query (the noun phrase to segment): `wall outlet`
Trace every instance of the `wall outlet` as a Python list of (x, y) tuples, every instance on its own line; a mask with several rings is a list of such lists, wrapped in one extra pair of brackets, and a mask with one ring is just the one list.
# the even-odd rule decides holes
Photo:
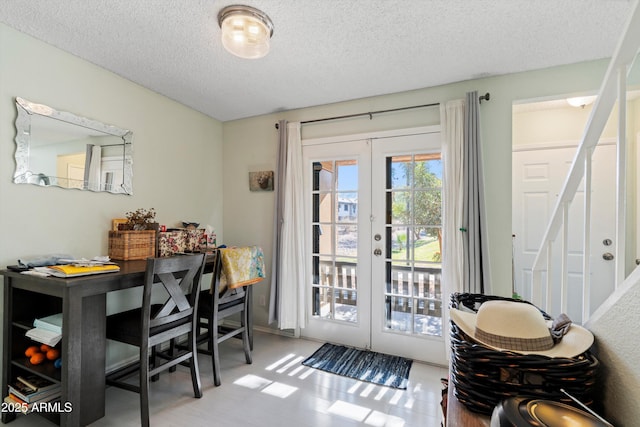
[(259, 300), (259, 305), (261, 306), (265, 306), (266, 304), (266, 299), (265, 295), (260, 295)]

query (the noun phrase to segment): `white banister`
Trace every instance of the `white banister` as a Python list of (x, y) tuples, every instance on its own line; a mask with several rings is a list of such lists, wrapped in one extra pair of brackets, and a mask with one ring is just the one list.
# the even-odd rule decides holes
[[(553, 280), (551, 248), (562, 226), (560, 288), (560, 307), (563, 312), (567, 310), (568, 266), (568, 211), (581, 182), (585, 178), (585, 220), (583, 258), (583, 323), (590, 317), (590, 268), (589, 264), (591, 249), (590, 245), (591, 201), (591, 161), (593, 150), (598, 143), (617, 99), (619, 107), (617, 155), (616, 202), (615, 283), (616, 287), (625, 280), (626, 236), (626, 157), (626, 87), (627, 75), (640, 47), (640, 0), (634, 0), (631, 13), (606, 72), (566, 179), (550, 218), (532, 267), (532, 300), (548, 311), (552, 308)], [(542, 273), (546, 269), (545, 297), (544, 306), (542, 302)]]

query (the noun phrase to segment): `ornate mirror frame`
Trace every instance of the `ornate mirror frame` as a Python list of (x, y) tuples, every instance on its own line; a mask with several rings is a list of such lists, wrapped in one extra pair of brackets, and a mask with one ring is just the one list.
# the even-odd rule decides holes
[[(91, 119), (79, 116), (69, 112), (59, 111), (46, 105), (34, 103), (16, 96), (17, 117), (16, 122), (15, 152), (16, 168), (12, 182), (19, 184), (32, 184), (130, 195), (133, 194), (132, 183), (133, 168), (132, 149), (132, 132)], [(70, 151), (76, 151), (75, 157), (82, 163), (76, 167), (76, 174), (81, 176), (71, 180), (71, 175), (62, 178), (56, 171), (61, 171), (60, 158)], [(47, 163), (56, 163), (56, 165), (47, 165), (47, 170), (34, 170), (42, 167), (37, 164), (47, 156)], [(38, 149), (48, 152), (46, 156), (38, 153)], [(83, 167), (88, 163), (89, 168)]]

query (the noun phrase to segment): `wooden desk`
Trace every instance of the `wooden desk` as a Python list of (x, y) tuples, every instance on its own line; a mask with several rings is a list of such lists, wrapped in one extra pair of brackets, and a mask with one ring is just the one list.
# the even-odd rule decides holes
[(446, 427), (457, 427), (486, 427), (490, 426), (490, 417), (482, 414), (475, 413), (467, 409), (454, 395), (454, 385), (450, 380), (448, 390), (447, 410), (446, 419)]
[[(4, 278), (2, 393), (3, 399), (8, 393), (8, 384), (20, 373), (35, 373), (61, 384), (61, 395), (62, 411), (58, 414), (41, 414), (63, 426), (74, 426), (87, 425), (105, 415), (106, 314), (106, 294), (110, 292), (143, 285), (146, 261), (119, 261), (120, 272), (85, 276), (67, 279), (26, 275), (6, 270), (0, 271)], [(55, 369), (49, 364), (33, 366), (26, 361), (24, 350), (33, 342), (23, 335), (32, 325), (34, 319), (59, 312), (63, 312), (63, 336), (61, 345), (62, 369)], [(6, 423), (15, 419), (16, 413), (2, 412), (2, 422)], [(211, 271), (213, 257), (208, 258), (206, 273)], [(71, 405), (71, 412), (64, 411), (66, 401)]]

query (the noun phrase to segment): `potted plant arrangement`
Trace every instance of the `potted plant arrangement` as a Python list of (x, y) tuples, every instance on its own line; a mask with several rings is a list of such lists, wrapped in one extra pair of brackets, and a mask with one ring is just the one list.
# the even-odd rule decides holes
[(158, 224), (155, 220), (156, 211), (152, 208), (148, 209), (142, 208), (126, 213), (127, 222), (118, 225), (118, 231), (109, 231), (109, 258), (117, 260), (137, 260), (144, 259), (155, 256), (156, 250), (156, 232), (158, 229)]
[(158, 230), (158, 224), (155, 220), (156, 211), (152, 208), (148, 209), (140, 208), (136, 210), (126, 213), (127, 222), (123, 225), (125, 230), (133, 230), (137, 231), (144, 230)]

